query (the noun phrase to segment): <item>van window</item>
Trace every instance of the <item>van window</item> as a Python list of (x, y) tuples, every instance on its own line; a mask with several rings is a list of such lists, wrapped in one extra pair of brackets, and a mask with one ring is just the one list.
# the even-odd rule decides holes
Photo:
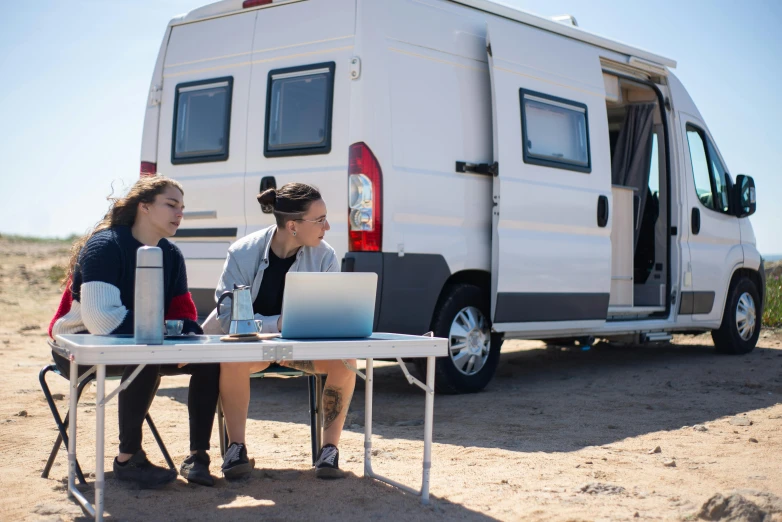
[(172, 164), (223, 161), (228, 158), (232, 88), (233, 77), (215, 79), (177, 84), (174, 108), (174, 126), (171, 159)]
[(717, 208), (723, 212), (729, 212), (730, 186), (732, 182), (721, 162), (711, 141), (707, 139), (707, 145), (709, 154), (711, 169), (715, 182), (715, 192), (717, 196)]
[(334, 71), (336, 66), (333, 62), (300, 67), (274, 70), (269, 72), (267, 90), (267, 101), (264, 154), (266, 157), (329, 153), (331, 148), (331, 130)]
[(699, 200), (706, 207), (719, 212), (729, 212), (729, 193), (731, 182), (730, 178), (720, 160), (713, 145), (702, 130), (687, 124), (687, 135), (691, 162), (696, 191)]
[(589, 173), (591, 169), (588, 130), (587, 105), (531, 91), (520, 89), (523, 141), (523, 158), (525, 163)]

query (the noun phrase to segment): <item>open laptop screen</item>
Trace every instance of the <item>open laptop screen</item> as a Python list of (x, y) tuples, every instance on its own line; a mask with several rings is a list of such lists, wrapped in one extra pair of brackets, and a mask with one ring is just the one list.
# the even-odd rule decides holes
[(285, 288), (283, 297), (281, 333), (283, 338), (294, 339), (346, 338), (363, 338), (371, 336), (373, 329), (377, 283), (377, 274), (373, 273), (350, 272), (346, 273), (316, 272), (288, 272), (286, 276)]

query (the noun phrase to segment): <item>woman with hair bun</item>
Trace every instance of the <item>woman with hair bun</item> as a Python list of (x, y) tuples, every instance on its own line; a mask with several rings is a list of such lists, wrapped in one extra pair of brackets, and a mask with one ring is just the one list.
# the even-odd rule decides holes
[[(255, 318), (263, 320), (262, 331), (267, 334), (280, 332), (282, 299), (286, 272), (340, 272), (340, 264), (333, 248), (323, 240), (329, 226), (326, 206), (317, 188), (301, 183), (289, 183), (278, 189), (270, 189), (258, 195), (257, 199), (264, 210), (272, 210), (277, 224), (244, 237), (231, 245), (214, 298), (237, 285), (251, 286)], [(337, 448), (355, 385), (355, 374), (340, 360), (328, 361), (293, 361), (280, 364), (307, 372), (327, 375), (323, 394), (324, 420), (324, 444), (315, 463), (317, 477), (327, 479), (344, 477), (338, 465), (339, 453)], [(227, 480), (248, 477), (254, 466), (254, 459), (248, 458), (245, 436), (246, 421), (250, 397), (250, 375), (269, 367), (269, 362), (252, 363), (221, 363), (220, 396), (230, 443), (225, 453), (222, 471)], [(224, 306), (213, 312), (207, 322), (218, 320), (224, 333), (228, 331), (230, 319), (230, 307)], [(347, 363), (355, 367), (356, 360), (348, 360)]]

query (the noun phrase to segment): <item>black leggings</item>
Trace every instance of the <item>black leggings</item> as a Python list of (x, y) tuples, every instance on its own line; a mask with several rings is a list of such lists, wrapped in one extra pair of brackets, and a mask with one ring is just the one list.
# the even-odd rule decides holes
[[(119, 393), (118, 404), (120, 453), (134, 454), (142, 448), (142, 426), (160, 383), (160, 376), (191, 374), (188, 396), (190, 443), (190, 451), (209, 450), (210, 441), (219, 393), (220, 364), (189, 364), (181, 368), (176, 365), (155, 365), (147, 364), (127, 388)], [(106, 376), (122, 376), (122, 383), (126, 380), (137, 366), (106, 366)], [(71, 364), (63, 357), (53, 351), (55, 363), (62, 374), (69, 378)], [(79, 366), (78, 372), (81, 376), (89, 367)]]

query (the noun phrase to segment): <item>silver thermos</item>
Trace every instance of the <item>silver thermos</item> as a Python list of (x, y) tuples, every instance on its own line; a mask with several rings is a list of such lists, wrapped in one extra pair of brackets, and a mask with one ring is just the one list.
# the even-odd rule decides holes
[(162, 250), (158, 247), (142, 246), (137, 251), (134, 297), (134, 336), (136, 344), (163, 344), (164, 301), (163, 264)]

